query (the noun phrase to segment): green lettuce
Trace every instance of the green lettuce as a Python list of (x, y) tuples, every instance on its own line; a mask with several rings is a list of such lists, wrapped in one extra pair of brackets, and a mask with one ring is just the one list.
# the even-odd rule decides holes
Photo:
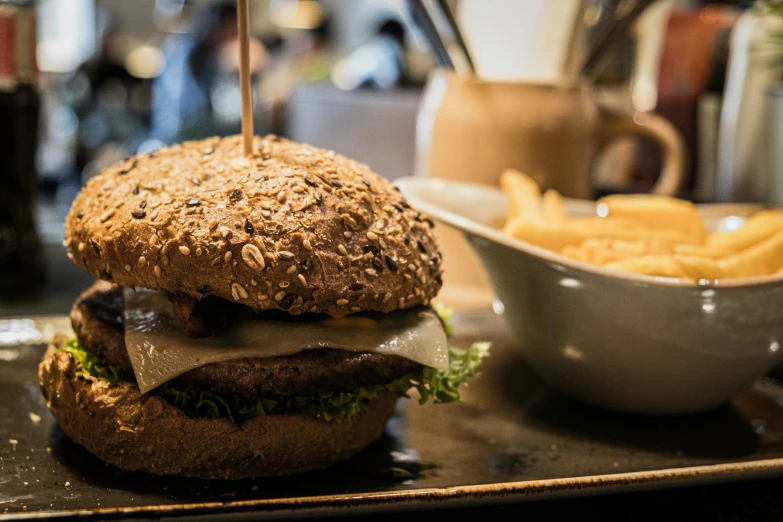
[[(349, 419), (364, 409), (371, 403), (389, 394), (407, 398), (410, 389), (416, 389), (420, 396), (419, 403), (423, 404), (431, 399), (435, 403), (461, 402), (458, 388), (476, 374), (482, 359), (488, 355), (489, 343), (475, 343), (467, 350), (449, 349), (449, 369), (445, 371), (423, 366), (415, 371), (387, 384), (361, 387), (351, 392), (332, 392), (314, 395), (279, 398), (258, 396), (251, 399), (221, 396), (210, 391), (189, 386), (183, 387), (170, 382), (152, 391), (191, 417), (221, 418), (225, 417), (239, 423), (246, 419), (260, 415), (283, 414), (309, 414), (328, 422), (341, 422)], [(83, 374), (111, 383), (124, 382), (135, 382), (132, 374), (108, 364), (97, 355), (90, 352), (74, 337), (64, 347), (81, 365)]]
[(113, 384), (118, 382), (127, 381), (135, 381), (132, 374), (109, 364), (99, 356), (87, 350), (80, 342), (75, 335), (73, 338), (68, 341), (63, 349), (72, 354), (75, 360), (80, 363), (82, 368), (81, 373)]

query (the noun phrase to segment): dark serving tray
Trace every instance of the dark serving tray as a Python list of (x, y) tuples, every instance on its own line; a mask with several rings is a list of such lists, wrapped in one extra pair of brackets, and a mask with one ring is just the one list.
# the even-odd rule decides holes
[[(383, 438), (353, 459), (328, 470), (296, 477), (228, 482), (158, 477), (136, 472), (123, 472), (100, 461), (66, 438), (47, 411), (37, 383), (37, 363), (52, 332), (68, 328), (65, 317), (41, 317), (20, 321), (0, 320), (0, 519), (47, 517), (145, 518), (203, 516), (210, 518), (275, 517), (383, 511), (437, 505), (445, 507), (461, 505), (689, 485), (783, 475), (783, 388), (769, 378), (723, 407), (698, 415), (678, 417), (647, 417), (617, 414), (586, 406), (553, 393), (528, 366), (498, 316), (486, 313), (457, 316), (455, 344), (465, 346), (472, 340), (493, 340), (493, 349), (480, 378), (464, 391), (465, 404), (418, 406), (413, 400), (402, 401)], [(28, 340), (23, 344), (8, 344), (21, 335)]]

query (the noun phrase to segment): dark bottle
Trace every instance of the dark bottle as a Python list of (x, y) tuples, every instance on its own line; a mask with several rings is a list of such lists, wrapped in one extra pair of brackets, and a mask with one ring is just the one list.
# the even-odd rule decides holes
[(38, 137), (38, 124), (40, 101), (37, 83), (35, 14), (34, 1), (0, 1), (0, 293), (4, 294), (40, 283), (43, 275), (43, 264), (40, 241), (34, 226), (36, 184), (35, 160)]

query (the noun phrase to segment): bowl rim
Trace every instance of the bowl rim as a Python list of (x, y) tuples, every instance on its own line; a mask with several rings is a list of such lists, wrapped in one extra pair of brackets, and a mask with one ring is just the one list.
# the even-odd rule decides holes
[[(442, 190), (451, 185), (480, 192), (497, 194), (501, 193), (500, 189), (486, 185), (466, 182), (452, 181), (440, 178), (418, 177), (403, 177), (393, 181), (413, 207), (427, 214), (435, 220), (458, 229), (530, 255), (538, 257), (554, 264), (563, 265), (574, 270), (631, 282), (673, 287), (706, 289), (769, 286), (779, 286), (783, 281), (783, 273), (745, 278), (730, 278), (718, 280), (701, 280), (697, 281), (624, 272), (576, 260), (517, 239), (489, 226), (479, 223), (459, 214), (455, 213), (419, 196), (415, 190), (417, 187)], [(728, 217), (735, 214), (730, 213), (720, 214), (731, 208), (759, 208), (751, 204), (719, 204), (696, 204), (698, 210), (716, 215)], [(566, 206), (587, 208), (594, 201), (565, 198)]]

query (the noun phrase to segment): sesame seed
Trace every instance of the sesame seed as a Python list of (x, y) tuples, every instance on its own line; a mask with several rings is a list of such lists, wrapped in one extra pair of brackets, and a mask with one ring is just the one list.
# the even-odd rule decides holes
[(158, 242), (158, 236), (154, 234), (150, 237), (149, 242), (150, 246), (155, 246)]
[(274, 297), (275, 301), (280, 302), (285, 296), (285, 292), (283, 291), (279, 291), (281, 292), (276, 293)]
[(295, 256), (292, 252), (288, 251), (281, 251), (276, 254), (281, 258), (286, 259), (293, 259)]
[(218, 225), (218, 221), (215, 219), (213, 219), (209, 221), (208, 225), (208, 229), (211, 231), (216, 229)]
[(201, 247), (197, 247), (195, 252), (196, 254), (196, 256), (201, 256), (203, 252), (202, 248)]
[(229, 263), (232, 258), (233, 255), (231, 251), (228, 251), (223, 255), (224, 263)]
[(286, 199), (287, 197), (287, 193), (283, 190), (281, 190), (278, 194), (276, 199), (279, 203), (283, 203)]
[(295, 186), (292, 190), (292, 192), (297, 193), (301, 193), (305, 191), (305, 188), (300, 186)]
[(412, 278), (413, 277), (409, 274), (406, 273), (404, 274), (403, 275), (406, 280), (411, 280)]
[(305, 277), (301, 274), (298, 274), (298, 278), (301, 283), (303, 286), (307, 286), (307, 282)]
[(220, 236), (225, 239), (231, 232), (229, 228), (225, 227), (220, 227), (219, 230)]
[(352, 236), (352, 232), (350, 231), (344, 231), (343, 234), (346, 239), (350, 239)]
[(404, 305), (405, 298), (401, 297), (400, 297), (398, 301), (398, 306), (401, 307)]
[(180, 248), (179, 249), (180, 253), (186, 256), (190, 255), (191, 251), (189, 247), (182, 245), (178, 247)]
[(372, 241), (376, 241), (378, 239), (378, 235), (375, 233), (371, 231), (370, 231), (366, 233), (367, 240), (368, 239)]
[(392, 298), (392, 294), (390, 293), (386, 293), (383, 298), (382, 301), (382, 303), (386, 303), (387, 302)]
[(235, 171), (239, 171), (250, 167), (249, 160), (245, 157), (241, 157), (234, 159), (231, 163), (231, 168)]
[(194, 178), (191, 179), (191, 181), (194, 185), (199, 186), (200, 186), (201, 182), (199, 179), (194, 177)]
[(114, 209), (110, 209), (102, 214), (99, 219), (101, 223), (108, 221), (115, 214), (115, 210)]
[(119, 171), (119, 175), (123, 175), (127, 174), (132, 170), (138, 165), (138, 160), (134, 158), (130, 165), (126, 166), (126, 167)]
[(338, 299), (335, 303), (339, 306), (344, 306), (348, 304), (350, 302), (346, 299)]
[(416, 269), (416, 266), (412, 263), (411, 263), (407, 265), (408, 270), (413, 271), (417, 270)]
[(295, 270), (297, 269), (296, 265), (293, 265), (289, 267), (286, 272), (288, 274), (292, 274), (297, 271)]
[(77, 247), (78, 252), (83, 252), (84, 248), (85, 248), (85, 244), (82, 242), (80, 242)]
[(290, 286), (290, 282), (286, 281), (283, 281), (279, 283), (279, 287), (282, 288), (286, 288)]
[(199, 199), (193, 198), (189, 200), (188, 200), (186, 204), (189, 207), (196, 207), (200, 205), (201, 203), (201, 201)]
[(236, 302), (240, 299), (244, 299), (248, 298), (248, 294), (244, 287), (240, 284), (235, 282), (231, 284), (232, 296)]
[(136, 219), (141, 219), (145, 217), (146, 215), (146, 211), (142, 209), (138, 209), (131, 212), (132, 217)]
[(268, 299), (269, 297), (265, 294), (259, 294), (258, 296), (258, 300), (260, 301), (264, 301)]
[(313, 187), (317, 187), (317, 183), (313, 180), (310, 178), (306, 176), (304, 176), (304, 182)]
[(150, 217), (154, 220), (155, 219), (158, 217), (158, 212), (157, 210), (153, 212)]
[(161, 268), (157, 265), (155, 265), (153, 269), (155, 276), (160, 277), (161, 275)]
[(125, 270), (129, 272), (131, 270), (131, 266), (129, 264), (125, 264), (124, 267)]
[(344, 245), (341, 244), (337, 247), (340, 254), (344, 255), (348, 255), (348, 252)]
[(138, 262), (137, 262), (139, 267), (143, 267), (145, 265), (147, 261), (145, 257), (146, 256), (141, 256), (138, 258)]
[(309, 240), (308, 239), (304, 239), (302, 242), (303, 246), (306, 250), (311, 251), (313, 250), (313, 248)]
[(163, 255), (161, 259), (164, 266), (168, 266), (169, 264), (169, 259), (167, 255)]
[(376, 270), (369, 268), (368, 268), (363, 271), (368, 275), (372, 276), (376, 276), (377, 274)]

